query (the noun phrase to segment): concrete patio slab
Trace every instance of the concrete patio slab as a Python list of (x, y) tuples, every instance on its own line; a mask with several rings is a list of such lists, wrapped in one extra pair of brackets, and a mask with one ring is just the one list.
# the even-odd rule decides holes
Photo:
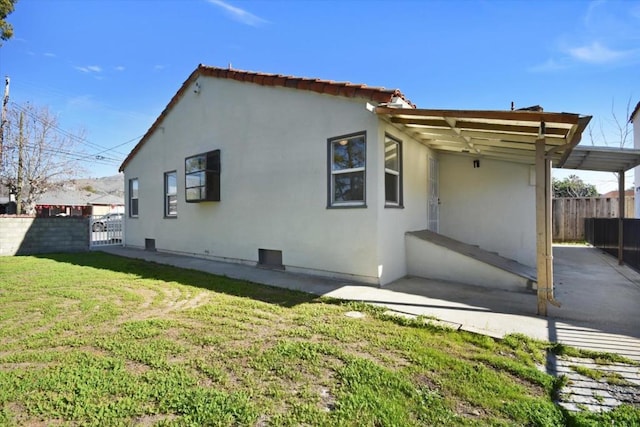
[(411, 277), (401, 279), (383, 288), (362, 284), (259, 268), (247, 265), (214, 261), (206, 259), (120, 247), (105, 247), (100, 250), (117, 255), (199, 270), (238, 279), (348, 300), (369, 302), (406, 315), (434, 317), (455, 328), (500, 338), (509, 333), (521, 333), (535, 338), (568, 344), (576, 347), (616, 353), (640, 362), (640, 274), (625, 266), (619, 267), (615, 259), (592, 247), (573, 245), (554, 247), (556, 286), (556, 298), (562, 302), (562, 308), (550, 307), (548, 317), (537, 316), (536, 294), (529, 292), (511, 292), (455, 283)]

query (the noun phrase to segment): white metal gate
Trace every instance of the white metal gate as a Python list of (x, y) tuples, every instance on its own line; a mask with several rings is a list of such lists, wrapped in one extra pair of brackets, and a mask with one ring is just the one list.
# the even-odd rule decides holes
[(91, 216), (89, 224), (90, 230), (90, 248), (104, 246), (123, 245), (124, 215), (120, 213), (111, 213), (103, 216)]

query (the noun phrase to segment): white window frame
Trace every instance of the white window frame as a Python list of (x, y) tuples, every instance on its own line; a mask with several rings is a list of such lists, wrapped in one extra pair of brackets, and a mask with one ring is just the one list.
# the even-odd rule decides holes
[[(385, 152), (384, 157), (385, 190), (385, 207), (403, 207), (403, 189), (402, 180), (403, 176), (402, 171), (403, 166), (402, 161), (402, 142), (388, 134), (385, 134), (385, 139), (384, 148)], [(397, 170), (387, 168), (386, 159), (387, 147), (390, 145), (395, 145), (397, 156)], [(387, 174), (397, 176), (395, 189), (396, 195), (396, 201), (391, 201), (387, 200), (387, 183), (386, 176)]]
[[(129, 217), (133, 218), (137, 218), (139, 215), (139, 178), (133, 178), (129, 180)], [(136, 208), (134, 213), (133, 205), (134, 199), (136, 202)], [(134, 195), (134, 190), (133, 192), (134, 182), (136, 187), (135, 192), (135, 198)]]
[[(366, 154), (367, 148), (366, 131), (334, 137), (328, 139), (328, 187), (327, 208), (359, 208), (366, 207)], [(351, 140), (362, 139), (364, 144), (364, 153), (363, 166), (360, 167), (334, 170), (334, 144), (347, 145)], [(363, 178), (363, 196), (362, 200), (340, 201), (335, 201), (335, 178), (339, 175), (362, 172)]]
[[(177, 191), (177, 186), (178, 180), (177, 175), (177, 171), (173, 171), (165, 172), (164, 175), (164, 216), (168, 218), (173, 218), (177, 217), (177, 204), (178, 200)], [(170, 192), (169, 179), (172, 175), (175, 183), (175, 188), (173, 192)], [(175, 212), (173, 214), (170, 210), (172, 196), (174, 199)]]

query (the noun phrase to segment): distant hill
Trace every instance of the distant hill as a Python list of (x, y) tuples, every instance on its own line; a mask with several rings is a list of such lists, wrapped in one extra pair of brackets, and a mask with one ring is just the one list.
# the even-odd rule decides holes
[(124, 197), (124, 175), (121, 174), (111, 176), (98, 178), (81, 178), (72, 180), (64, 187), (72, 187), (77, 190), (83, 190), (91, 193), (102, 194), (108, 194), (120, 197)]

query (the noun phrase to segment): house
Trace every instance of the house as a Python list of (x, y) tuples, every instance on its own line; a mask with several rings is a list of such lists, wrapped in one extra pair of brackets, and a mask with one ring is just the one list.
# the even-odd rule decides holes
[(36, 205), (37, 216), (41, 217), (58, 216), (98, 216), (113, 212), (124, 212), (124, 199), (115, 195), (90, 192), (82, 189), (78, 189), (72, 186), (49, 190), (42, 194)]
[[(410, 274), (491, 286), (526, 287), (538, 280), (539, 295), (551, 301), (552, 288), (535, 277), (536, 271), (550, 271), (550, 208), (550, 168), (570, 162), (574, 151), (591, 160), (592, 156), (575, 149), (590, 118), (576, 114), (544, 112), (538, 109), (503, 111), (430, 110), (417, 108), (401, 91), (355, 84), (227, 69), (200, 65), (195, 69), (119, 168), (124, 174), (127, 206), (124, 245), (322, 275), (383, 285)], [(591, 165), (584, 160), (577, 168)]]
[[(605, 198), (618, 198), (620, 193), (616, 190), (612, 190), (598, 197)], [(624, 191), (625, 198), (626, 197), (634, 197), (634, 191), (633, 189), (629, 189)]]
[[(629, 118), (629, 122), (633, 124), (633, 133), (634, 149), (640, 149), (640, 102), (638, 102), (631, 114)], [(636, 167), (634, 171), (635, 185), (635, 217), (640, 219), (640, 167)]]

